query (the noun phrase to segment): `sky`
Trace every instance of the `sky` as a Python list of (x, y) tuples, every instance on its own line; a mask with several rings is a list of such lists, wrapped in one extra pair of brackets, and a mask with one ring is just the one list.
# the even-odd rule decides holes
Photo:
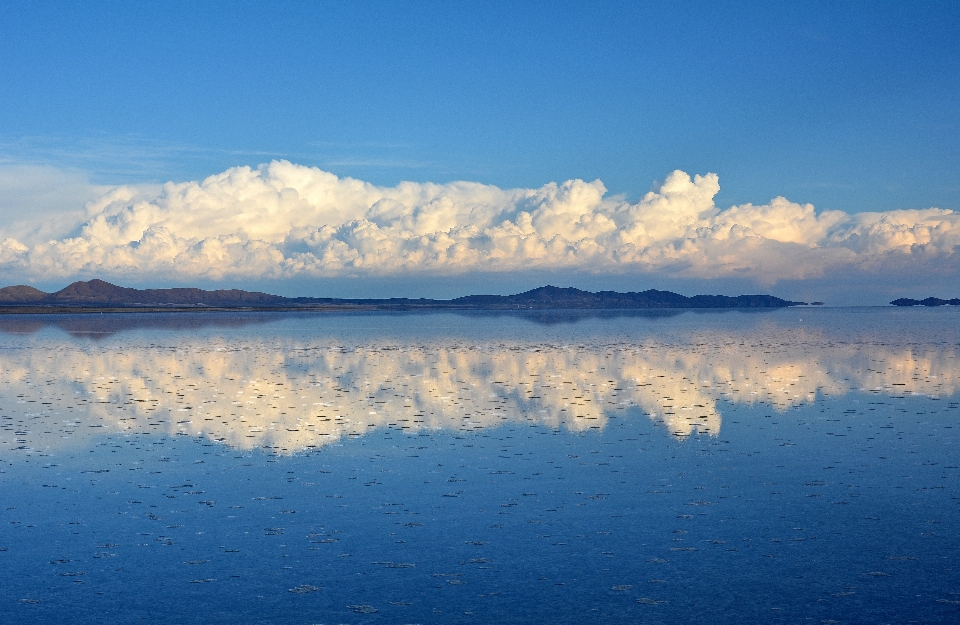
[(957, 297), (960, 256), (960, 4), (945, 2), (662, 2), (416, 2), (8, 2), (0, 3), (0, 282), (56, 290), (75, 280), (97, 277), (130, 287), (236, 287), (288, 295), (453, 297), (473, 293), (511, 293), (549, 283), (593, 290), (662, 288), (687, 294), (760, 292), (834, 304), (883, 304), (897, 296)]

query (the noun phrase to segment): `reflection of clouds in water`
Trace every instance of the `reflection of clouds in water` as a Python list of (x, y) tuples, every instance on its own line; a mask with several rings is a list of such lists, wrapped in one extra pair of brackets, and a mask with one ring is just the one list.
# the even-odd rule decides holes
[(462, 343), (354, 347), (283, 340), (248, 339), (231, 346), (181, 342), (172, 346), (143, 345), (118, 348), (60, 343), (5, 353), (0, 384), (3, 411), (0, 450), (58, 447), (82, 433), (151, 431), (208, 437), (242, 450), (266, 445), (284, 453), (312, 448), (388, 425), (412, 432), (440, 429), (470, 431), (498, 425), (506, 421), (533, 422), (574, 431), (602, 429), (613, 412), (636, 407), (680, 438), (696, 433), (718, 434), (721, 422), (717, 401), (770, 405), (779, 410), (814, 400), (817, 394), (838, 395), (854, 389), (890, 394), (948, 395), (957, 391), (959, 378), (955, 351), (826, 343), (819, 334), (797, 330), (788, 344), (751, 342), (738, 335), (693, 337), (687, 345), (558, 345), (515, 342), (479, 345)]

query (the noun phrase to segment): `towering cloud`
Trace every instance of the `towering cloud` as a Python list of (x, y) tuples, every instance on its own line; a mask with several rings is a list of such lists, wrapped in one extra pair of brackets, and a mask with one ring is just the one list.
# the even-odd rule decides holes
[(281, 160), (255, 168), (237, 167), (198, 182), (168, 183), (159, 188), (116, 187), (88, 204), (85, 216), (60, 238), (30, 241), (21, 228), (10, 228), (0, 247), (0, 272), (34, 278), (60, 278), (87, 275), (142, 278), (161, 275), (189, 279), (321, 277), (388, 275), (454, 275), (471, 271), (564, 270), (615, 273), (647, 273), (695, 278), (747, 277), (765, 283), (822, 276), (841, 269), (880, 271), (892, 267), (911, 270), (957, 265), (960, 242), (960, 214), (938, 208), (853, 214), (836, 211), (815, 212), (814, 206), (797, 204), (780, 197), (761, 207), (749, 204), (721, 209), (713, 203), (720, 186), (716, 174), (690, 176), (678, 170), (635, 204), (607, 194), (602, 182), (574, 180), (533, 189), (504, 189), (472, 182), (438, 184), (405, 182), (393, 187), (382, 187)]

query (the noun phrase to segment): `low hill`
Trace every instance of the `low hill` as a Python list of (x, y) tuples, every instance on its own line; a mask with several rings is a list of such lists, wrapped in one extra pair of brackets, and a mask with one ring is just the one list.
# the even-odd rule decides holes
[(104, 305), (109, 304), (128, 305), (201, 305), (221, 307), (226, 306), (250, 306), (283, 304), (287, 298), (259, 292), (249, 292), (237, 289), (208, 291), (196, 288), (147, 289), (142, 290), (117, 286), (101, 280), (96, 279), (86, 282), (76, 282), (50, 296), (58, 303), (78, 303)]
[(960, 306), (960, 298), (955, 298), (948, 300), (931, 297), (920, 300), (905, 298), (899, 298), (889, 303), (895, 306), (925, 306), (932, 307), (948, 305), (956, 306)]
[(526, 308), (547, 309), (551, 308), (592, 309), (686, 308), (735, 308), (782, 307), (806, 304), (802, 302), (793, 302), (767, 295), (742, 295), (734, 297), (715, 295), (699, 295), (688, 297), (667, 291), (651, 290), (640, 292), (626, 292), (602, 291), (594, 293), (573, 288), (562, 288), (551, 286), (545, 286), (519, 294), (507, 296), (485, 295), (472, 295), (451, 300), (452, 304), (480, 308)]
[(15, 286), (11, 286), (0, 289), (0, 304), (12, 303), (15, 304), (20, 304), (36, 302), (50, 297), (50, 294), (44, 292), (31, 286), (19, 285)]

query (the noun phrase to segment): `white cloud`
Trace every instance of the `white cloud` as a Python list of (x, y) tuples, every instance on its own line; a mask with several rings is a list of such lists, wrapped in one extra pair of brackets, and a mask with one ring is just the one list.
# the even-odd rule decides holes
[(721, 210), (713, 203), (720, 186), (717, 174), (691, 176), (678, 170), (635, 204), (607, 194), (603, 183), (574, 180), (533, 189), (505, 189), (473, 182), (439, 184), (406, 182), (387, 188), (281, 160), (255, 168), (237, 167), (198, 182), (168, 183), (160, 187), (115, 187), (88, 203), (82, 218), (67, 219), (73, 234), (44, 239), (16, 234), (29, 229), (7, 225), (0, 253), (0, 272), (41, 279), (89, 275), (135, 278), (156, 276), (211, 279), (421, 275), (455, 275), (471, 272), (509, 272), (535, 270), (669, 275), (681, 278), (749, 278), (768, 285), (781, 280), (814, 278), (847, 269), (882, 271), (891, 267), (919, 271), (956, 261), (960, 244), (960, 214), (937, 208), (869, 213), (819, 212), (779, 197), (762, 206), (742, 205)]
[[(0, 163), (0, 240), (10, 237), (29, 245), (55, 237), (63, 237), (71, 234), (71, 230), (81, 223), (85, 216), (83, 208), (85, 202), (92, 201), (109, 190), (105, 187), (93, 185), (84, 173), (78, 170), (60, 169), (50, 166)], [(0, 250), (0, 263), (7, 254), (5, 250)]]

